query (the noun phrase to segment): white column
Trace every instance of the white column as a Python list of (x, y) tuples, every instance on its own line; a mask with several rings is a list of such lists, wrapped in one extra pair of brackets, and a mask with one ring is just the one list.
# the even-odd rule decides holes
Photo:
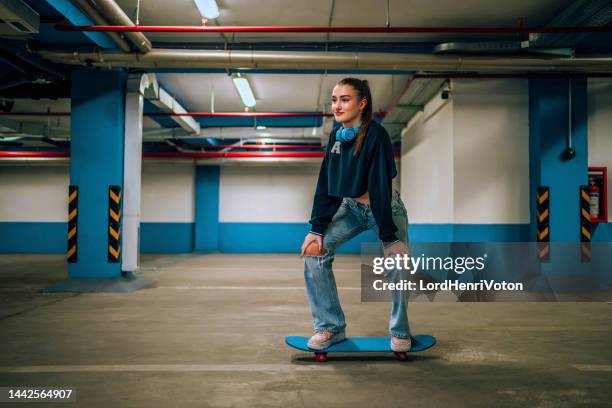
[(122, 272), (133, 272), (137, 270), (139, 265), (141, 182), (142, 152), (143, 102), (144, 92), (152, 92), (157, 93), (159, 88), (154, 74), (138, 74), (128, 78), (127, 85), (125, 114), (124, 174), (123, 205), (122, 248)]

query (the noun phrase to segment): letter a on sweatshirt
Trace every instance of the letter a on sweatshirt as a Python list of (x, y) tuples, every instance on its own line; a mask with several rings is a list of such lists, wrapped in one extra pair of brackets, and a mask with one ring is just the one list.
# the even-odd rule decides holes
[(340, 141), (336, 141), (333, 146), (330, 153), (340, 154), (341, 153), (340, 149), (341, 143)]

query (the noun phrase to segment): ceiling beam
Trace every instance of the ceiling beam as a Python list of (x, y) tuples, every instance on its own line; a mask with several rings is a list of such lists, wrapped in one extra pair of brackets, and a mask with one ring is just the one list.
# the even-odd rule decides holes
[[(50, 5), (67, 19), (72, 25), (93, 24), (92, 20), (79, 9), (69, 0), (46, 0)], [(102, 48), (111, 49), (116, 47), (116, 45), (107, 34), (98, 32), (85, 32), (84, 35), (92, 41), (96, 45)]]

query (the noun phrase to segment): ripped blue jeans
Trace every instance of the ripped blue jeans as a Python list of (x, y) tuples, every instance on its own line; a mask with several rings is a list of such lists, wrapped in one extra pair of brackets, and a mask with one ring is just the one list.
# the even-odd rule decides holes
[[(351, 198), (345, 198), (333, 218), (326, 231), (323, 241), (325, 252), (323, 256), (305, 256), (304, 274), (307, 293), (312, 313), (315, 332), (326, 331), (337, 333), (344, 331), (346, 326), (345, 319), (338, 296), (336, 284), (332, 268), (334, 257), (335, 249), (362, 232), (371, 229), (378, 235), (378, 227), (369, 206), (361, 204)], [(404, 338), (410, 337), (410, 333), (407, 312), (407, 291), (393, 291), (391, 314), (389, 324), (389, 332), (392, 336)], [(407, 212), (398, 192), (394, 190), (392, 202), (392, 217), (397, 229), (397, 238), (408, 243), (408, 223)]]

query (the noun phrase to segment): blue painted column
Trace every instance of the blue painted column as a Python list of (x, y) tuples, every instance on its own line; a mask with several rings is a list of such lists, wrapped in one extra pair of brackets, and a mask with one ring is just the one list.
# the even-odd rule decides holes
[(587, 79), (583, 77), (572, 77), (571, 113), (572, 117), (572, 140), (576, 155), (572, 160), (565, 160), (562, 155), (565, 148), (568, 134), (568, 79), (537, 79), (533, 78), (529, 80), (529, 128), (530, 180), (530, 240), (536, 241), (535, 198), (536, 188), (541, 185), (550, 187), (550, 234), (551, 242), (580, 242), (579, 215), (579, 186), (587, 184), (588, 178), (588, 140), (587, 117)]
[(194, 250), (197, 252), (215, 252), (219, 250), (219, 199), (220, 177), (220, 166), (196, 166), (195, 189), (195, 246)]
[(77, 245), (78, 251), (77, 262), (68, 264), (69, 278), (121, 278), (121, 262), (115, 263), (108, 262), (108, 219), (109, 185), (123, 186), (124, 131), (125, 121), (125, 74), (116, 72), (76, 71), (72, 73), (71, 96), (71, 143), (70, 184), (79, 186), (78, 203), (78, 228)]

